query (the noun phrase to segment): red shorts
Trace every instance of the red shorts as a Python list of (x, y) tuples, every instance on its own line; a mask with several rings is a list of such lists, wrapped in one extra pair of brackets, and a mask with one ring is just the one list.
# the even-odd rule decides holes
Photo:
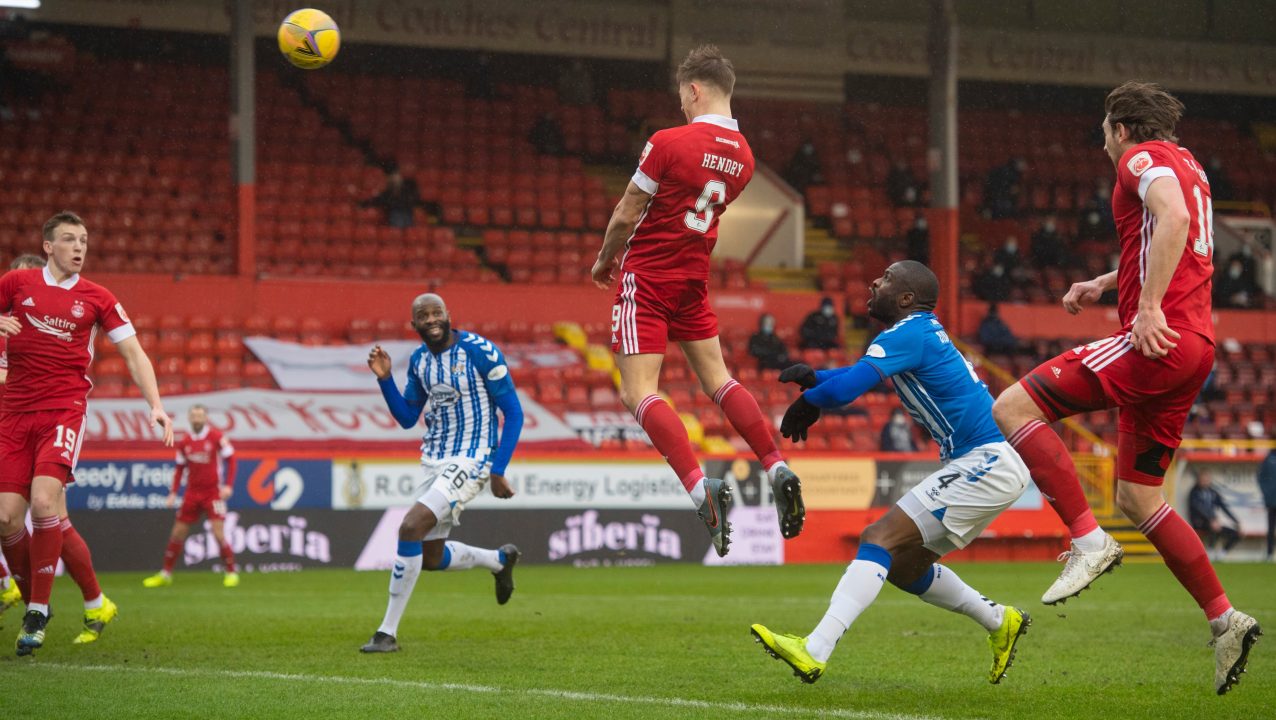
[(615, 303), (612, 310), (612, 351), (625, 355), (654, 353), (664, 354), (667, 340), (678, 342), (709, 339), (718, 335), (717, 319), (708, 302), (707, 281), (675, 278), (665, 279), (644, 277), (631, 273), (622, 273)]
[(1119, 479), (1159, 487), (1175, 451), (1181, 443), (1181, 434), (1189, 412), (1213, 366), (1215, 351), (1211, 340), (1194, 332), (1182, 330), (1176, 348), (1163, 359), (1149, 359), (1133, 348), (1126, 331), (1068, 351), (1040, 365), (1021, 380), (1021, 384), (1050, 422), (1076, 414), (1115, 407), (1119, 408), (1117, 474)]
[(16, 413), (0, 413), (0, 492), (17, 493), (28, 499), (33, 478), (37, 476), (52, 476), (65, 484), (72, 481), (72, 473), (78, 460), (85, 424), (85, 413), (79, 409), (57, 409)]
[(189, 493), (185, 495), (177, 514), (177, 521), (188, 524), (192, 524), (198, 521), (203, 513), (211, 521), (223, 520), (226, 512), (226, 503), (217, 495), (194, 496)]

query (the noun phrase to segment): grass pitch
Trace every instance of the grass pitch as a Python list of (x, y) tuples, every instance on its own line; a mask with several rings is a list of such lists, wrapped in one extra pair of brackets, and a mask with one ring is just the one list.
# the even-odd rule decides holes
[(79, 623), (79, 596), (67, 578), (56, 581), (53, 619), (45, 646), (34, 658), (14, 658), (11, 647), (20, 620), (15, 610), (3, 616), (0, 715), (46, 718), (322, 718), (336, 717), (683, 718), (1042, 718), (1092, 720), (1099, 718), (1268, 718), (1276, 715), (1276, 565), (1222, 565), (1219, 571), (1233, 601), (1269, 628), (1251, 655), (1250, 671), (1228, 696), (1213, 693), (1208, 627), (1194, 603), (1160, 564), (1127, 565), (1057, 610), (1036, 601), (1060, 567), (1052, 564), (954, 565), (963, 578), (992, 598), (1025, 608), (1034, 619), (1010, 673), (999, 687), (985, 682), (990, 659), (983, 631), (968, 619), (939, 610), (888, 586), (842, 641), (823, 679), (806, 686), (752, 642), (748, 629), (753, 621), (786, 632), (808, 633), (821, 616), (842, 566), (711, 568), (685, 565), (636, 568), (519, 567), (516, 594), (506, 607), (495, 605), (491, 578), (483, 571), (423, 574), (400, 631), (401, 653), (366, 657), (357, 651), (379, 624), (386, 598), (387, 574), (330, 571), (244, 576), (241, 587), (228, 591), (214, 574), (183, 573), (171, 588), (144, 590), (140, 574), (105, 574), (102, 583), (122, 613), (93, 646), (70, 645)]

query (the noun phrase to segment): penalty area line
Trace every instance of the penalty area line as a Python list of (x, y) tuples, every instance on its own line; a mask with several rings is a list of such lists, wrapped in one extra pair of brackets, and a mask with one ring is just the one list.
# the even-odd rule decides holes
[(544, 688), (512, 688), (477, 684), (400, 680), (391, 678), (369, 678), (349, 676), (309, 675), (268, 671), (240, 670), (192, 669), (156, 666), (140, 667), (37, 662), (31, 665), (32, 670), (51, 669), (87, 672), (99, 672), (165, 675), (176, 677), (195, 677), (304, 683), (338, 684), (354, 686), (371, 686), (423, 691), (445, 691), (544, 698), (583, 703), (606, 703), (711, 710), (774, 716), (807, 716), (839, 718), (854, 720), (946, 720), (942, 717), (838, 708), (807, 708), (767, 704), (700, 700), (683, 698), (616, 694)]

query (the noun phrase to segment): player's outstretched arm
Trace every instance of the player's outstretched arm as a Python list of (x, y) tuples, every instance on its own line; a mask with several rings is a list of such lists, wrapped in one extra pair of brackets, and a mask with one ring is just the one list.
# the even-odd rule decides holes
[(615, 209), (606, 229), (603, 245), (591, 270), (591, 275), (595, 285), (602, 289), (608, 289), (614, 280), (614, 272), (618, 256), (625, 244), (633, 234), (638, 222), (651, 199), (652, 195), (644, 191), (631, 181)]
[(882, 377), (877, 368), (867, 362), (860, 361), (826, 378), (821, 378), (820, 384), (804, 392), (803, 397), (814, 406), (824, 409), (838, 408), (851, 403), (868, 390), (882, 382)]
[(174, 434), (172, 421), (163, 407), (153, 366), (136, 336), (131, 336), (117, 343), (117, 348), (121, 354), (132, 377), (150, 408), (150, 419), (153, 428), (157, 423), (163, 430), (163, 443), (170, 448), (174, 442)]

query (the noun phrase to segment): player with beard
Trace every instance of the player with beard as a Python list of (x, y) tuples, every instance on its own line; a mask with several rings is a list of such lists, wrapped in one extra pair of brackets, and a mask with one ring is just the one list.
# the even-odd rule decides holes
[(166, 500), (166, 507), (174, 507), (185, 476), (186, 488), (163, 558), (162, 571), (143, 580), (145, 588), (159, 588), (173, 585), (172, 573), (193, 524), (203, 516), (207, 517), (211, 532), (220, 549), (224, 570), (223, 587), (236, 588), (240, 582), (233, 551), (225, 536), (224, 527), (226, 504), (233, 493), (236, 464), (233, 445), (219, 429), (209, 424), (207, 407), (202, 404), (193, 404), (187, 412), (191, 431), (179, 437), (172, 488)]
[(860, 361), (847, 368), (817, 371), (800, 363), (784, 370), (779, 379), (806, 388), (785, 414), (780, 433), (795, 440), (806, 440), (809, 427), (819, 419), (820, 411), (844, 406), (884, 380), (891, 379), (904, 407), (936, 439), (944, 467), (922, 481), (880, 519), (862, 531), (858, 552), (836, 588), (825, 616), (808, 637), (774, 633), (759, 623), (751, 631), (772, 656), (787, 662), (804, 682), (812, 683), (822, 676), (834, 647), (858, 616), (874, 602), (885, 580), (935, 606), (968, 616), (987, 630), (993, 661), (988, 680), (997, 685), (1012, 662), (1017, 641), (1031, 623), (1028, 616), (1016, 608), (995, 603), (964, 583), (949, 567), (936, 563), (943, 554), (965, 547), (1022, 494), (1030, 479), (1027, 467), (999, 431), (991, 416), (992, 399), (985, 384), (955, 347), (934, 314), (940, 286), (932, 270), (914, 260), (893, 263), (870, 287), (869, 315), (891, 326), (876, 338)]
[(1091, 280), (1074, 283), (1061, 302), (1074, 315), (1098, 301), (1103, 292), (1116, 289), (1120, 330), (1107, 337), (1076, 347), (1046, 361), (1004, 391), (994, 405), (995, 420), (1032, 470), (1035, 482), (1069, 530), (1072, 541), (1063, 570), (1041, 599), (1051, 605), (1073, 598), (1122, 561), (1124, 550), (1098, 523), (1089, 506), (1068, 448), (1048, 424), (1062, 418), (1114, 407), (1118, 409), (1115, 503), (1156, 549), (1170, 571), (1203, 611), (1213, 635), (1216, 693), (1225, 694), (1241, 679), (1251, 648), (1263, 631), (1255, 618), (1233, 607), (1197, 533), (1167, 502), (1161, 486), (1181, 441), (1186, 419), (1215, 363), (1215, 333), (1211, 301), (1214, 244), (1210, 183), (1205, 171), (1174, 134), (1185, 105), (1155, 84), (1130, 81), (1111, 91), (1105, 100), (1104, 149), (1118, 177), (1111, 201), (1120, 242), (1119, 268)]
[[(474, 333), (452, 330), (446, 305), (440, 296), (430, 293), (419, 295), (412, 304), (412, 324), (424, 342), (410, 357), (405, 390), (401, 395), (391, 375), (391, 358), (378, 344), (367, 359), (392, 414), (404, 429), (414, 427), (425, 410), (426, 433), (421, 446), (425, 481), (419, 496), (400, 524), (398, 549), (390, 581), (388, 606), (381, 626), (361, 649), (363, 653), (397, 652), (398, 626), (422, 568), (431, 571), (456, 570), (485, 567), (495, 576), (497, 604), (506, 604), (514, 589), (512, 573), (521, 553), (512, 543), (495, 550), (479, 548), (446, 539), (464, 508), (490, 481), (492, 495), (506, 500), (515, 494), (504, 476), (524, 423), (522, 409), (502, 352), (490, 341)], [(498, 433), (497, 410), (503, 416), (503, 429)]]

